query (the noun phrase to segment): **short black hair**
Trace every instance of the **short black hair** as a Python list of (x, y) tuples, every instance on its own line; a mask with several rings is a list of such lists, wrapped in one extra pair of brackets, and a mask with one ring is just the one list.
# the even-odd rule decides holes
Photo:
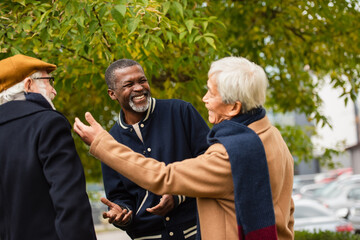
[(143, 70), (142, 66), (137, 62), (133, 60), (129, 59), (119, 59), (111, 64), (107, 69), (105, 73), (105, 80), (109, 89), (114, 89), (116, 88), (115, 83), (115, 74), (114, 74), (117, 69), (122, 69), (128, 67), (130, 67), (136, 65), (140, 67)]

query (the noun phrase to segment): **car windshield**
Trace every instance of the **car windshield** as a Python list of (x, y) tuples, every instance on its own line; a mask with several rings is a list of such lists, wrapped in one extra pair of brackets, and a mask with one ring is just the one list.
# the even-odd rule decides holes
[(327, 192), (327, 194), (322, 196), (325, 198), (334, 198), (340, 195), (341, 195), (342, 191), (343, 193), (344, 187), (343, 185), (338, 185), (336, 186), (335, 186), (331, 192)]
[(310, 206), (303, 206), (299, 205), (295, 207), (294, 216), (294, 218), (305, 218), (318, 217), (331, 216), (327, 212), (317, 208)]
[(318, 189), (314, 191), (314, 196), (319, 197), (324, 197), (324, 198), (329, 196), (333, 194), (333, 193), (338, 187), (339, 186), (337, 182), (331, 182), (323, 187)]

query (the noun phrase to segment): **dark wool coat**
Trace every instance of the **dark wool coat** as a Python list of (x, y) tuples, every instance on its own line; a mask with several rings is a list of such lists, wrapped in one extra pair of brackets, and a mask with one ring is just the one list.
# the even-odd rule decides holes
[(71, 135), (71, 126), (64, 116), (60, 113), (51, 109), (47, 101), (40, 94), (31, 94), (32, 101), (13, 101), (0, 105), (0, 240), (7, 240), (74, 240), (87, 240), (96, 239), (94, 230), (89, 201), (85, 189), (85, 180), (82, 166)]

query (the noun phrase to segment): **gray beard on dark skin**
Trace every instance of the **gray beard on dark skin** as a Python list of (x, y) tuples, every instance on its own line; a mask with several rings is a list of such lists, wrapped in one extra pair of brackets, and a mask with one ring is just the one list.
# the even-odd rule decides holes
[(135, 112), (140, 112), (138, 113), (144, 112), (149, 108), (150, 102), (150, 93), (148, 92), (144, 93), (147, 94), (147, 103), (145, 105), (141, 106), (136, 106), (132, 100), (132, 96), (131, 98), (130, 96), (129, 105)]

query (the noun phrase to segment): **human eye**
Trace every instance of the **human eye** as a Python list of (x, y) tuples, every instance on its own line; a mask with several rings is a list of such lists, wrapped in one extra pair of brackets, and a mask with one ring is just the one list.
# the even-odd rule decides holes
[(123, 86), (123, 88), (128, 88), (132, 87), (133, 83), (132, 83), (128, 82), (130, 83), (125, 83)]

